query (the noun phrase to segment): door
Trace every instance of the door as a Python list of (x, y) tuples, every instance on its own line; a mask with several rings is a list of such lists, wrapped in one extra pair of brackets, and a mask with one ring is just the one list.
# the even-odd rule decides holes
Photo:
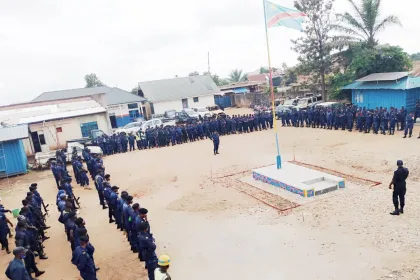
[(112, 129), (113, 128), (117, 128), (116, 116), (114, 115), (115, 116), (110, 116), (110, 121)]
[(188, 105), (188, 99), (182, 99), (182, 106), (185, 110), (185, 108), (189, 108)]
[(34, 149), (35, 153), (40, 152), (42, 151), (40, 142), (38, 134), (38, 132), (31, 132), (31, 136)]

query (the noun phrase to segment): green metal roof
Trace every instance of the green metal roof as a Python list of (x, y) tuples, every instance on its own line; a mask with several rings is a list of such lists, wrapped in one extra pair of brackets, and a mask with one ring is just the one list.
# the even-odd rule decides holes
[(405, 77), (397, 81), (372, 81), (366, 82), (356, 81), (342, 88), (342, 90), (351, 89), (382, 89), (401, 90), (405, 90), (415, 88), (420, 88), (420, 77)]

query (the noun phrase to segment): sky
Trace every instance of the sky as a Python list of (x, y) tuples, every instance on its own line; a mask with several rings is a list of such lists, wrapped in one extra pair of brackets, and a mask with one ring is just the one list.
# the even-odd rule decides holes
[[(54, 0), (22, 0), (18, 1), (0, 0), (0, 105), (29, 101), (46, 91), (85, 87), (84, 76), (89, 73), (95, 73), (105, 84), (131, 91), (139, 82), (185, 76), (194, 71), (205, 72), (208, 67), (207, 53), (210, 52), (210, 71), (225, 78), (232, 69), (241, 69), (245, 72), (255, 71), (261, 66), (268, 65), (262, 0), (164, 0), (156, 1), (134, 0), (74, 0), (70, 1)], [(382, 15), (394, 14), (399, 17), (403, 25), (390, 27), (378, 35), (381, 43), (399, 45), (409, 53), (420, 52), (415, 36), (420, 33), (420, 26), (416, 24), (420, 3), (416, 0), (397, 1), (393, 0), (383, 0)], [(286, 62), (289, 66), (297, 64), (297, 54), (291, 50), (291, 40), (303, 35), (298, 31), (281, 28), (269, 28), (269, 35), (272, 64), (277, 67)], [(348, 0), (335, 0), (334, 11), (341, 12), (349, 10)], [(277, 4), (293, 8), (293, 0), (271, 0)]]

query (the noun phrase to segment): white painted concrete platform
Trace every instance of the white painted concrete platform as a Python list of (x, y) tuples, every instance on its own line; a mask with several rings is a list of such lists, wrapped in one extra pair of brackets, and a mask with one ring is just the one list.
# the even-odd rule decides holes
[(334, 191), (340, 188), (345, 188), (345, 182), (343, 178), (335, 176), (316, 170), (311, 169), (301, 166), (286, 162), (284, 162), (281, 169), (277, 169), (276, 165), (261, 168), (253, 170), (253, 175), (254, 180), (258, 180), (270, 185), (274, 188), (281, 188), (304, 197), (311, 197)]

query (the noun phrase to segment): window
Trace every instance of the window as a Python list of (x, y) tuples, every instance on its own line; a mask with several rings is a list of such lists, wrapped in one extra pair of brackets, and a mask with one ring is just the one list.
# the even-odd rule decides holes
[(62, 127), (57, 127), (56, 130), (57, 134), (59, 132), (62, 132)]
[(91, 133), (92, 129), (93, 130), (99, 129), (98, 128), (97, 122), (90, 122), (86, 123), (83, 123), (80, 125), (82, 134), (82, 137), (89, 137)]
[(39, 140), (41, 145), (46, 145), (45, 136), (43, 134), (39, 134)]
[(129, 110), (129, 115), (131, 119), (134, 119), (139, 118), (140, 114), (139, 115), (139, 110), (137, 109), (135, 110)]
[(198, 101), (199, 103), (199, 97), (194, 97), (193, 100), (193, 102), (197, 103)]
[(128, 104), (128, 109), (138, 109), (138, 104), (136, 103), (131, 103), (133, 104)]

